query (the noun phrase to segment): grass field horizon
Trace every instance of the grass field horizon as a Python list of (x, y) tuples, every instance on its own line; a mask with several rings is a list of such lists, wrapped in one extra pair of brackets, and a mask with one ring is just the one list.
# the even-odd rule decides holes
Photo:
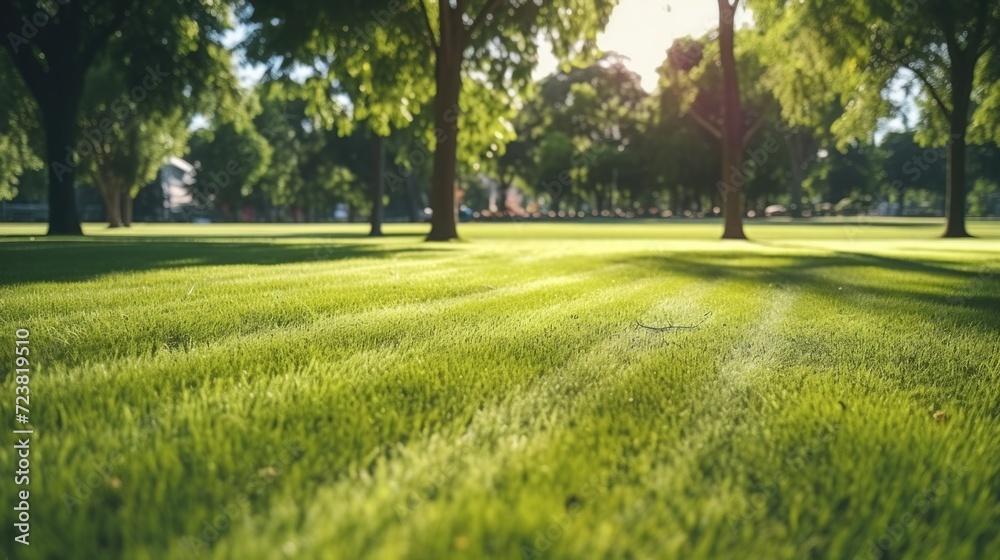
[[(617, 238), (621, 237), (695, 239), (712, 240), (721, 236), (722, 218), (709, 218), (621, 219), (588, 218), (580, 220), (529, 220), (509, 219), (504, 221), (462, 223), (459, 228), (461, 237), (465, 240), (503, 238)], [(751, 241), (760, 238), (768, 240), (789, 240), (790, 231), (809, 239), (839, 239), (843, 240), (900, 238), (911, 239), (938, 238), (944, 229), (944, 219), (937, 217), (896, 217), (856, 216), (845, 217), (789, 218), (785, 217), (759, 218), (746, 221), (745, 228)], [(170, 237), (193, 238), (220, 237), (318, 237), (368, 238), (370, 226), (364, 222), (310, 223), (137, 223), (130, 227), (110, 228), (103, 222), (82, 223), (85, 236), (102, 238), (133, 237)], [(15, 240), (19, 237), (45, 238), (46, 223), (0, 223), (0, 240)], [(426, 236), (430, 226), (425, 223), (389, 222), (382, 225), (384, 237)], [(989, 218), (967, 218), (968, 230), (974, 238), (1000, 238), (1000, 220)], [(60, 239), (69, 240), (80, 238), (55, 236)]]
[[(970, 239), (940, 239), (942, 219), (860, 219), (747, 221), (748, 241), (721, 241), (718, 220), (618, 222), (460, 224), (461, 243), (425, 243), (426, 224), (386, 224), (384, 238), (366, 238), (366, 224), (144, 224), (113, 230), (87, 223), (87, 238), (45, 238), (43, 224), (0, 224), (1, 360), (12, 363), (15, 329), (32, 330), (32, 546), (15, 558), (862, 558), (985, 558), (1000, 549), (1000, 221), (969, 220)], [(14, 513), (8, 506), (2, 516), (5, 553), (12, 554)], [(0, 448), (0, 463), (15, 465), (14, 448)], [(15, 382), (5, 370), (1, 390), (13, 396)], [(11, 418), (13, 398), (3, 398), (4, 415)], [(2, 502), (15, 501), (7, 484)]]

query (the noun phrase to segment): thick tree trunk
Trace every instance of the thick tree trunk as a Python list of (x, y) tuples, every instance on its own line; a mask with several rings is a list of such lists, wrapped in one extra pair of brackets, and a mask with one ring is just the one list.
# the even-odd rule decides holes
[(406, 188), (409, 200), (410, 212), (410, 221), (413, 223), (421, 222), (423, 217), (423, 202), (416, 188), (415, 172), (411, 172), (405, 179)]
[(734, 20), (736, 4), (729, 4), (728, 0), (719, 0), (720, 14), (719, 34), (721, 63), (723, 76), (723, 88), (722, 115), (723, 119), (722, 142), (722, 187), (724, 222), (723, 239), (746, 239), (743, 229), (742, 218), (743, 207), (742, 194), (743, 185), (734, 182), (742, 165), (744, 124), (742, 110), (739, 97), (739, 85), (734, 50)]
[(122, 209), (122, 225), (129, 228), (132, 224), (133, 218), (133, 211), (134, 201), (128, 188), (123, 188), (121, 193)]
[(109, 228), (116, 228), (121, 227), (122, 223), (121, 204), (120, 194), (113, 180), (109, 181), (105, 180), (99, 186), (105, 206), (106, 218)]
[(436, 92), (434, 104), (435, 131), (437, 142), (434, 158), (431, 191), (431, 229), (427, 241), (446, 241), (458, 238), (455, 187), (457, 160), (457, 142), (459, 107), (459, 98), (461, 86), (462, 37), (461, 32), (464, 28), (460, 13), (446, 2), (440, 2), (439, 6), (440, 22), (440, 43), (437, 48), (436, 59)]
[(953, 110), (950, 116), (950, 135), (947, 165), (946, 205), (945, 209), (946, 227), (942, 237), (970, 237), (966, 230), (965, 221), (966, 186), (966, 135), (968, 124), (968, 112), (970, 103), (971, 81), (971, 71), (967, 83), (962, 76), (961, 69), (953, 73), (952, 104)]
[(374, 170), (371, 188), (371, 197), (372, 207), (370, 219), (371, 230), (369, 236), (375, 237), (382, 236), (382, 227), (384, 212), (384, 206), (383, 202), (384, 194), (384, 177), (385, 161), (384, 138), (373, 134), (373, 153)]
[(80, 98), (68, 88), (48, 97), (42, 106), (46, 159), (48, 166), (48, 188), (49, 222), (48, 235), (83, 235), (76, 206), (75, 193), (75, 163), (72, 158), (75, 139), (75, 130), (76, 108)]

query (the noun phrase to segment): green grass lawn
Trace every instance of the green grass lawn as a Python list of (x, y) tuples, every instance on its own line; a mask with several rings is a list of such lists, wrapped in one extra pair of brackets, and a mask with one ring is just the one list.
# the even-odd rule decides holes
[[(13, 434), (0, 449), (3, 549), (14, 558), (685, 558), (994, 558), (1000, 543), (1000, 223), (972, 222), (972, 240), (940, 240), (938, 220), (750, 223), (751, 242), (719, 242), (719, 222), (598, 224), (463, 224), (464, 243), (421, 243), (422, 225), (388, 225), (385, 239), (370, 240), (359, 225), (143, 225), (110, 232), (93, 223), (86, 239), (45, 239), (43, 226), (0, 225), (0, 357), (4, 365), (0, 394), (4, 429), (14, 430), (14, 330), (31, 330), (31, 546), (14, 545)], [(656, 332), (647, 326), (701, 326)]]

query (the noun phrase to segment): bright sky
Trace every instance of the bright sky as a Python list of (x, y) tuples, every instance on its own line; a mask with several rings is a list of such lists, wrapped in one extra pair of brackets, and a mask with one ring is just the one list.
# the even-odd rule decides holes
[[(698, 36), (718, 26), (718, 2), (711, 0), (621, 0), (612, 15), (604, 34), (599, 37), (599, 47), (606, 51), (616, 51), (632, 60), (627, 65), (642, 77), (642, 85), (648, 91), (653, 91), (658, 81), (656, 70), (666, 58), (666, 51), (675, 39), (688, 35)], [(541, 58), (536, 76), (541, 77), (552, 72), (558, 63), (546, 50)], [(740, 26), (748, 18), (741, 7), (737, 15), (736, 25)]]

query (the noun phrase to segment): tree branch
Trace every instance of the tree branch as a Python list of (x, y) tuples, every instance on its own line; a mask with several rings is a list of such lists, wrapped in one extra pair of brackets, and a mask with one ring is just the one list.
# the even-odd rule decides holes
[[(945, 105), (935, 89), (925, 74), (918, 70), (910, 63), (906, 63), (902, 65), (915, 74), (922, 82), (946, 118), (950, 118), (951, 114), (951, 110)], [(950, 63), (955, 64), (954, 60)]]
[(666, 326), (661, 327), (655, 326), (651, 326), (644, 324), (637, 320), (635, 324), (639, 327), (655, 331), (685, 330), (696, 329), (706, 322), (707, 318), (711, 316), (712, 312), (710, 311), (705, 313), (697, 323), (690, 325), (674, 325), (668, 321)]
[(766, 121), (765, 114), (761, 114), (749, 128), (747, 128), (742, 138), (742, 146), (745, 148), (749, 142), (753, 137), (760, 129)]
[(940, 3), (935, 11), (944, 30), (945, 41), (948, 48), (950, 62), (953, 66), (962, 56), (962, 48), (958, 41), (955, 26), (955, 12), (945, 3)]
[(472, 23), (466, 30), (467, 41), (470, 41), (477, 30), (484, 25), (489, 16), (495, 12), (505, 0), (489, 0), (486, 5), (483, 6), (475, 17)]
[(720, 11), (720, 18), (725, 12), (725, 10), (728, 10), (731, 17), (735, 20), (735, 12), (740, 0), (732, 0), (732, 3), (728, 0), (718, 0), (718, 3)]
[[(421, 12), (423, 13), (428, 39), (433, 49), (436, 49), (439, 45), (438, 41), (434, 33), (430, 14), (426, 5), (425, 0), (418, 0)], [(439, 9), (444, 9), (443, 7), (439, 7)]]
[(97, 54), (107, 43), (111, 36), (121, 25), (125, 21), (126, 13), (135, 8), (135, 4), (134, 0), (130, 0), (123, 3), (115, 13), (111, 20), (96, 28), (93, 37), (82, 49), (78, 63), (78, 67), (85, 69), (89, 67), (94, 58)]
[(696, 123), (700, 125), (716, 138), (722, 140), (722, 130), (717, 126), (692, 109), (688, 113)]
[(980, 55), (980, 46), (983, 41), (983, 37), (985, 32), (988, 16), (988, 8), (989, 2), (983, 1), (980, 4), (980, 10), (974, 31), (972, 33), (970, 42), (966, 44), (966, 49), (971, 51), (973, 57), (971, 64), (974, 66)]

